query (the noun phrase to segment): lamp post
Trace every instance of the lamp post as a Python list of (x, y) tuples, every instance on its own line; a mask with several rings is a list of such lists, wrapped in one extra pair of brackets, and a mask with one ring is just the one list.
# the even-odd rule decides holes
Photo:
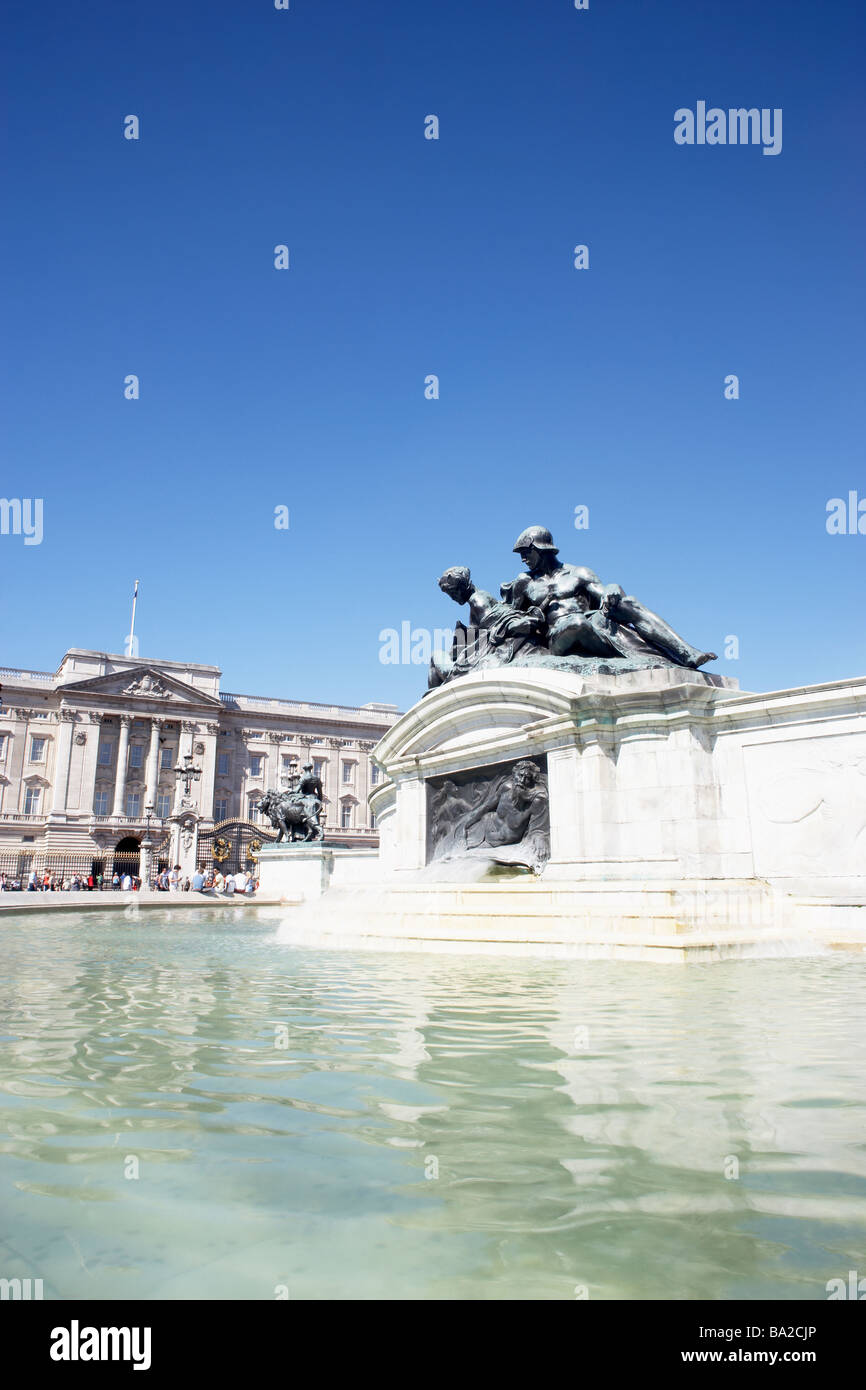
[(151, 836), (151, 823), (154, 813), (154, 805), (150, 803), (145, 806), (145, 832), (140, 844), (140, 874), (143, 890), (149, 889), (151, 851), (153, 847)]
[(183, 764), (179, 763), (174, 770), (178, 785), (183, 781), (185, 797), (189, 796), (192, 783), (199, 781), (202, 775), (202, 768), (194, 765), (191, 753), (186, 753)]
[[(196, 808), (189, 798), (192, 784), (199, 781), (202, 775), (202, 767), (194, 765), (192, 752), (185, 753), (183, 764), (179, 762), (173, 771), (179, 788), (182, 783), (184, 795), (173, 819), (176, 827), (172, 845), (172, 851), (175, 865), (186, 864), (195, 843), (197, 818)], [(185, 847), (182, 851), (181, 843), (182, 837)], [(189, 830), (191, 837), (186, 837)]]
[(281, 772), (280, 777), (281, 785), (283, 790), (290, 792), (294, 791), (299, 781), (298, 766), (297, 756), (293, 755), (290, 758), (287, 770)]

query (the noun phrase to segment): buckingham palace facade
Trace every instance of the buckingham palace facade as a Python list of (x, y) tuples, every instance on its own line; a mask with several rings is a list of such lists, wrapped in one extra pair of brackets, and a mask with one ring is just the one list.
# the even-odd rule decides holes
[(180, 862), (187, 867), (207, 857), (214, 842), (223, 847), (238, 827), (246, 827), (245, 847), (271, 837), (272, 828), (257, 806), (265, 789), (290, 787), (297, 768), (311, 761), (323, 783), (325, 840), (335, 845), (376, 847), (379, 839), (366, 800), (379, 775), (369, 755), (400, 714), (395, 706), (374, 703), (353, 707), (221, 692), (219, 667), (197, 663), (133, 658), (76, 648), (67, 651), (56, 673), (0, 668), (0, 868), (9, 874), (96, 866), (110, 876), (115, 855), (135, 855), (145, 833), (155, 847), (153, 863)]

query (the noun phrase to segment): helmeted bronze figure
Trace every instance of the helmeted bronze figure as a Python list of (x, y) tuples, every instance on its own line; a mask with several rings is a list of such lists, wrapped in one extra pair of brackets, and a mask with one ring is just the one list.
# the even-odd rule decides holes
[(506, 664), (537, 666), (582, 674), (627, 672), (651, 667), (678, 666), (695, 669), (716, 658), (714, 653), (701, 650), (687, 642), (669, 624), (616, 584), (604, 584), (591, 568), (563, 563), (548, 528), (533, 526), (522, 531), (513, 548), (526, 565), (526, 572), (501, 586), (501, 601), (476, 588), (466, 567), (452, 567), (439, 578), (440, 587), (459, 604), (469, 603), (471, 628), (458, 623), (452, 653), (434, 652), (428, 682), (432, 688), (475, 669), (485, 669)]
[(627, 596), (619, 584), (604, 584), (591, 569), (561, 562), (549, 531), (536, 525), (523, 531), (513, 546), (528, 570), (505, 587), (516, 608), (539, 607), (546, 614), (549, 651), (557, 655), (626, 656), (649, 647), (671, 658), (673, 663), (694, 669), (716, 658), (715, 652), (701, 652), (678, 635), (664, 620), (631, 596)]

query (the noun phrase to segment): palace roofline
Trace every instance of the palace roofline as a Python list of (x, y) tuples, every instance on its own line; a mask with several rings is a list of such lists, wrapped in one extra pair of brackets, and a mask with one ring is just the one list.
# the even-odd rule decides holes
[(81, 681), (82, 673), (74, 669), (75, 657), (82, 657), (104, 663), (116, 671), (144, 666), (175, 672), (191, 673), (212, 679), (220, 702), (229, 709), (276, 713), (287, 711), (298, 713), (308, 710), (319, 715), (330, 714), (364, 715), (378, 722), (377, 717), (394, 718), (401, 713), (397, 705), (373, 701), (360, 706), (354, 706), (230, 692), (219, 690), (219, 681), (222, 675), (222, 669), (215, 665), (189, 661), (177, 661), (165, 658), (130, 657), (123, 654), (73, 647), (66, 651), (55, 673), (24, 668), (0, 667), (0, 681), (33, 684), (44, 690), (49, 684), (60, 691), (65, 685)]

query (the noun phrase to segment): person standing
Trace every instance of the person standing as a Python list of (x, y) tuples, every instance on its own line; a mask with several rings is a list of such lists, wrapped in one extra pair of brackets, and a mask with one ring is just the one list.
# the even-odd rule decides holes
[(175, 865), (169, 873), (169, 891), (175, 893), (180, 890), (180, 884), (181, 880), (180, 873), (180, 865)]
[(121, 889), (125, 892), (131, 891), (133, 886), (132, 878), (128, 871), (124, 875), (121, 881)]

